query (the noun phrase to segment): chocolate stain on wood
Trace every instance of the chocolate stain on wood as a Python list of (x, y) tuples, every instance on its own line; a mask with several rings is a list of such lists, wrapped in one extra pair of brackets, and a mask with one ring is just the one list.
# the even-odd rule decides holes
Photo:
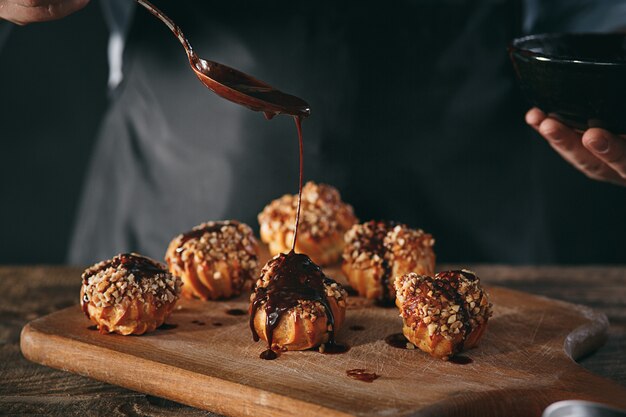
[(363, 382), (370, 383), (379, 378), (381, 376), (373, 372), (369, 372), (365, 369), (352, 369), (346, 371), (346, 375), (349, 377)]

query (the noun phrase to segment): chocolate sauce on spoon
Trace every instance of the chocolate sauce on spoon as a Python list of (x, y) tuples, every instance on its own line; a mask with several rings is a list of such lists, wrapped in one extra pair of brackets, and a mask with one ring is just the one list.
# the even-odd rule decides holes
[(307, 117), (310, 113), (309, 105), (303, 100), (295, 96), (281, 92), (270, 85), (251, 76), (228, 66), (198, 57), (188, 40), (177, 25), (161, 11), (147, 0), (135, 0), (142, 6), (167, 26), (177, 38), (186, 51), (190, 65), (198, 78), (207, 88), (223, 98), (256, 111), (264, 112), (266, 118), (270, 119), (278, 114), (286, 114), (298, 117)]

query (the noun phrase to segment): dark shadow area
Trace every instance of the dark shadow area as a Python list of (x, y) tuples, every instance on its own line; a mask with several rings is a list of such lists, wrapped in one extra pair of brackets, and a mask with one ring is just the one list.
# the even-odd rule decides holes
[(107, 103), (106, 86), (108, 67), (106, 54), (108, 33), (98, 2), (91, 2), (85, 9), (61, 21), (13, 27), (6, 42), (0, 49), (0, 153), (1, 157), (0, 172), (0, 264), (64, 263), (81, 188), (97, 129)]

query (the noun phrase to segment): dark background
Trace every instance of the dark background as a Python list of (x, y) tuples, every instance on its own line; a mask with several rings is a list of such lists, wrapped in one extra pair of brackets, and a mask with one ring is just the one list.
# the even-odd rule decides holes
[[(97, 130), (107, 105), (106, 83), (108, 71), (106, 52), (108, 33), (98, 2), (91, 2), (84, 10), (60, 21), (13, 28), (7, 42), (0, 50), (0, 252), (0, 264), (64, 263), (82, 186)], [(529, 129), (529, 145), (534, 148), (535, 180), (545, 191), (546, 207), (546, 232), (564, 244), (554, 248), (553, 259), (560, 263), (624, 263), (624, 209), (626, 205), (626, 189), (589, 180), (569, 166), (523, 123), (523, 112), (526, 107), (520, 98), (520, 111), (516, 120), (522, 129)], [(437, 225), (424, 227), (439, 236)], [(447, 262), (459, 259), (440, 259)]]
[(91, 2), (84, 10), (59, 21), (36, 24), (13, 28), (4, 47), (0, 49), (0, 264), (41, 263), (60, 263), (64, 262), (82, 184), (97, 129), (107, 103), (106, 87), (108, 68), (106, 53), (108, 33), (98, 2)]

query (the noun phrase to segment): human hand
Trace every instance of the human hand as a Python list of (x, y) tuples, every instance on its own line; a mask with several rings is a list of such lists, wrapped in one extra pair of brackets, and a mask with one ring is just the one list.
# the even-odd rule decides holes
[(0, 0), (0, 19), (7, 20), (19, 25), (24, 25), (29, 23), (49, 21), (62, 18), (83, 8), (90, 0)]
[(549, 117), (537, 108), (531, 108), (526, 115), (526, 122), (543, 136), (554, 149), (568, 162), (591, 179), (608, 182), (626, 187), (626, 135), (619, 136), (600, 128), (591, 128), (583, 132), (575, 130), (554, 119)]

